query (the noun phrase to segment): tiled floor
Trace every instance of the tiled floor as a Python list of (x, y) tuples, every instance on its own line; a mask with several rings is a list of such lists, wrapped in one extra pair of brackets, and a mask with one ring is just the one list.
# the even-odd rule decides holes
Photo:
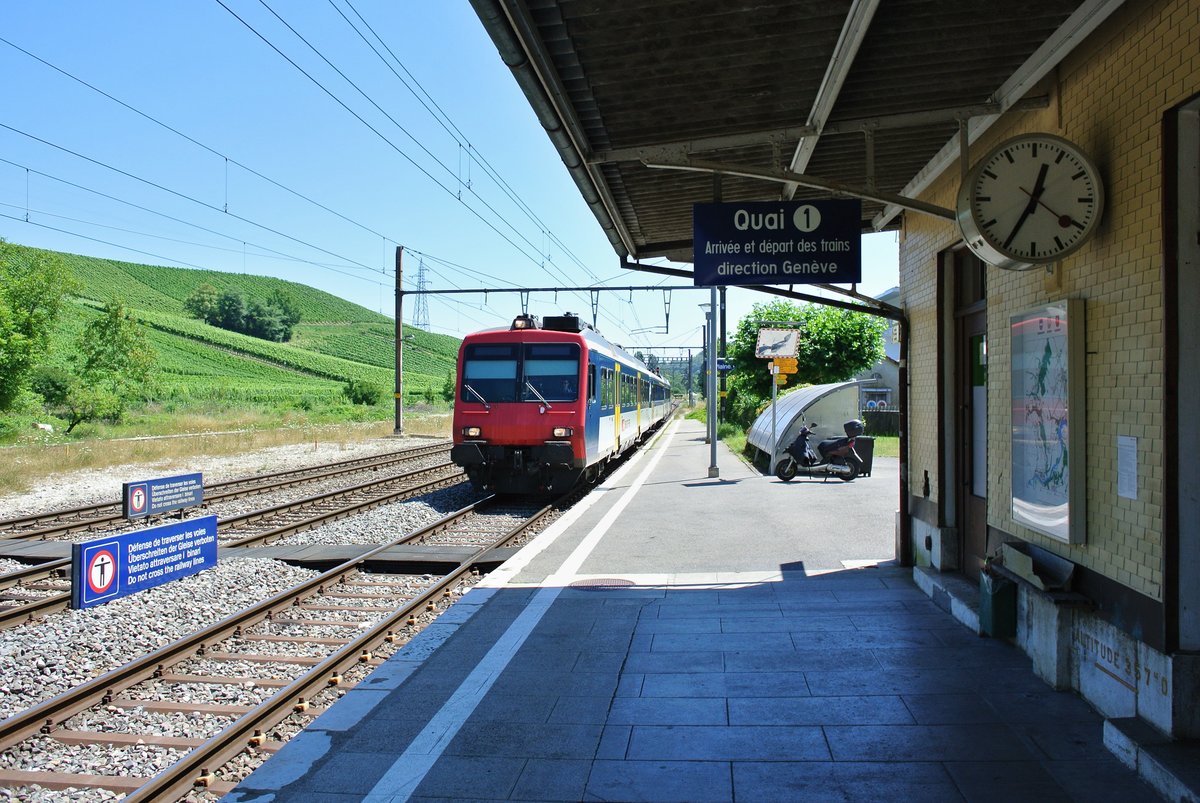
[[(529, 548), (499, 571), (493, 587), (475, 589), (244, 782), (228, 799), (237, 803), (432, 800), (790, 801), (795, 800), (1144, 801), (1157, 796), (1102, 746), (1102, 719), (1072, 692), (1056, 693), (1035, 676), (1025, 655), (1010, 644), (977, 637), (915, 587), (910, 569), (887, 567), (835, 570), (847, 548), (846, 510), (867, 515), (879, 531), (895, 514), (882, 487), (858, 483), (791, 487), (751, 472), (723, 451), (720, 481), (704, 478), (708, 450), (692, 422), (685, 422), (654, 449), (644, 472), (606, 481), (595, 503), (538, 552)], [(620, 579), (599, 589), (572, 585), (595, 578)], [(803, 527), (796, 522), (797, 499), (806, 506)]]
[[(412, 799), (615, 800), (976, 800), (1154, 800), (1157, 796), (1103, 749), (1100, 717), (1072, 693), (1055, 693), (1033, 674), (1026, 657), (1010, 645), (973, 636), (916, 590), (907, 571), (879, 567), (735, 588), (572, 590), (561, 593), (415, 789)], [(529, 599), (529, 590), (501, 591), (352, 731), (333, 738), (338, 751), (274, 797), (275, 801), (394, 799), (376, 785), (406, 741), (413, 739), (464, 679), (464, 667), (479, 659), (513, 619), (514, 603)]]

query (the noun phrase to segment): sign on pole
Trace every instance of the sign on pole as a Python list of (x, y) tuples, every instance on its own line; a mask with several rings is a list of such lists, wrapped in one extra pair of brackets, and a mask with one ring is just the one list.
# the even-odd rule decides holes
[(799, 333), (796, 329), (783, 329), (761, 328), (758, 332), (755, 351), (755, 356), (761, 358), (794, 357), (798, 353)]
[(698, 286), (785, 284), (853, 283), (861, 282), (861, 239), (862, 217), (861, 201), (856, 199), (694, 204), (693, 209), (693, 245), (694, 283)]

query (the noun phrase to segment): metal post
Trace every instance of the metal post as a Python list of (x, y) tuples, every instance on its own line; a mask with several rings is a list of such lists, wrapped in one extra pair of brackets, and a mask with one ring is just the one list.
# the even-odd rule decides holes
[(775, 471), (777, 460), (777, 446), (778, 442), (777, 431), (777, 417), (776, 412), (777, 390), (777, 384), (775, 380), (774, 366), (772, 364), (771, 369), (772, 400), (771, 398), (772, 426), (771, 451), (770, 456), (769, 473), (773, 475)]
[(403, 338), (402, 325), (403, 296), (402, 283), (402, 264), (403, 246), (397, 246), (395, 254), (395, 379), (394, 386), (395, 412), (394, 435), (403, 435), (403, 425), (402, 416), (403, 412), (402, 349)]
[[(720, 334), (720, 344), (719, 357), (723, 359), (727, 356), (727, 330), (726, 307), (726, 287), (722, 286), (719, 290), (720, 304), (719, 330)], [(727, 372), (722, 371), (718, 373), (719, 384), (718, 403), (718, 421), (722, 418), (728, 419), (729, 414), (726, 394), (727, 388)]]
[[(708, 392), (708, 338), (707, 311), (706, 314), (706, 323), (702, 324), (702, 345), (701, 380), (700, 391), (701, 397), (707, 404)], [(708, 437), (707, 424), (706, 426), (706, 443)]]
[(717, 380), (716, 362), (717, 354), (716, 329), (716, 320), (718, 300), (717, 288), (713, 286), (710, 292), (709, 361), (709, 385), (710, 391), (707, 416), (710, 424), (710, 464), (708, 472), (710, 478), (719, 477), (719, 469), (717, 463), (717, 443), (718, 437), (716, 396)]
[(689, 347), (687, 351), (687, 361), (686, 384), (688, 392), (688, 407), (694, 407), (694, 394), (692, 370), (692, 351)]

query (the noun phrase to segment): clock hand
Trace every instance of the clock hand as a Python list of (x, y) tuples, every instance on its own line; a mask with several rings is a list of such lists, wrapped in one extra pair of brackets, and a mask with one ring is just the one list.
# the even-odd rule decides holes
[(1049, 166), (1049, 163), (1043, 163), (1040, 168), (1034, 188), (1030, 195), (1030, 199), (1003, 245), (1005, 249), (1009, 247), (1026, 220), (1036, 210), (1038, 199), (1044, 190), (1044, 185)]
[[(1059, 224), (1061, 228), (1067, 228), (1075, 223), (1069, 215), (1059, 215), (1053, 210), (1038, 196), (1037, 203), (1057, 218)], [(1023, 187), (1019, 187), (1020, 190), (1033, 198), (1033, 193)]]

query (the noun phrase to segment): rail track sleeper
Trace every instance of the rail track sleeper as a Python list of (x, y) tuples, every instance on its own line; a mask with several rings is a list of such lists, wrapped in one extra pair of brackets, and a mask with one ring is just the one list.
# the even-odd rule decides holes
[(227, 676), (174, 673), (165, 673), (155, 677), (165, 683), (176, 684), (202, 684), (276, 688), (286, 686), (290, 681), (280, 679), (243, 676)]
[(204, 740), (199, 738), (176, 737), (152, 734), (141, 734), (104, 731), (86, 731), (70, 729), (59, 729), (48, 735), (55, 741), (66, 744), (85, 745), (135, 746), (143, 744), (178, 749), (193, 749), (203, 744)]
[(22, 770), (0, 770), (0, 787), (7, 788), (36, 785), (53, 790), (64, 790), (74, 788), (102, 789), (118, 793), (132, 793), (147, 783), (150, 779), (137, 777), (92, 775)]
[(257, 642), (291, 644), (305, 644), (342, 645), (348, 643), (351, 639), (327, 637), (289, 636), (264, 634), (260, 635), (252, 634), (243, 634), (242, 640), (248, 642)]
[(139, 709), (161, 713), (201, 713), (219, 716), (240, 716), (253, 709), (253, 705), (209, 703), (162, 700), (148, 700), (128, 698), (116, 698), (109, 705), (117, 708), (130, 710)]
[(207, 660), (230, 662), (244, 661), (251, 663), (274, 663), (287, 664), (314, 665), (320, 662), (322, 658), (311, 656), (267, 655), (263, 654), (223, 652), (211, 651), (202, 656)]
[(335, 620), (303, 619), (286, 619), (276, 618), (271, 621), (277, 625), (298, 625), (316, 627), (342, 627), (348, 629), (360, 629), (365, 624), (369, 625), (372, 620)]
[(341, 599), (371, 601), (382, 601), (395, 599), (397, 595), (374, 594), (328, 591), (323, 595), (332, 598)]

